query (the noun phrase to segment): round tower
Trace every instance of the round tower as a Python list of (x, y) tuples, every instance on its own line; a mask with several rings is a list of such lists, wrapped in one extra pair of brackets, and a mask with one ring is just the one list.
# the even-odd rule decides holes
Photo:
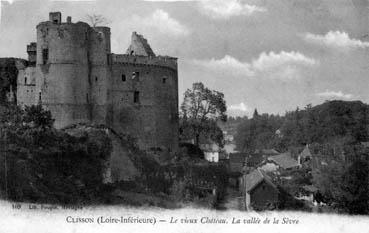
[(90, 90), (91, 118), (93, 122), (100, 124), (105, 124), (107, 116), (107, 108), (109, 101), (110, 80), (111, 55), (110, 40), (110, 28), (106, 27), (93, 27), (90, 31), (90, 48), (89, 53), (90, 75)]
[(74, 24), (69, 17), (68, 23), (62, 23), (61, 16), (59, 12), (50, 13), (50, 21), (40, 23), (37, 27), (37, 66), (39, 77), (37, 81), (40, 82), (35, 86), (39, 87), (37, 97), (39, 102), (52, 112), (53, 118), (55, 118), (55, 127), (60, 128), (75, 123), (89, 121), (88, 92), (89, 64), (88, 59), (90, 26), (88, 24), (79, 22)]

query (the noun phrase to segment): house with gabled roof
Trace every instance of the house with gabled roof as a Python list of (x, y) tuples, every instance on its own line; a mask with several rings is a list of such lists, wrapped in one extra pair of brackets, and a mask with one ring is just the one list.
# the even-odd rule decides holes
[(300, 167), (300, 166), (297, 160), (296, 160), (292, 157), (290, 152), (285, 152), (287, 153), (283, 153), (276, 155), (270, 156), (263, 162), (258, 166), (265, 171), (270, 172), (274, 172), (280, 170), (280, 169), (285, 170), (290, 170), (295, 169)]
[(298, 156), (298, 163), (301, 164), (302, 164), (313, 159), (311, 158), (313, 157), (308, 145), (306, 145), (306, 146), (303, 150)]
[(251, 173), (243, 175), (243, 194), (245, 198), (245, 205), (247, 210), (261, 210), (274, 209), (278, 207), (279, 201), (279, 191), (277, 186), (273, 183), (271, 178), (266, 174), (266, 172), (259, 168), (256, 168)]

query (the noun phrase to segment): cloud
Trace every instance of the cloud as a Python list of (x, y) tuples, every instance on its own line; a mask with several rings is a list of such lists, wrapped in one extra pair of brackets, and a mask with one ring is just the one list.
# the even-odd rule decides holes
[(245, 104), (242, 102), (241, 103), (233, 105), (231, 105), (227, 108), (230, 110), (234, 110), (238, 111), (247, 112), (251, 111), (251, 108), (250, 108)]
[(134, 15), (132, 19), (132, 23), (138, 27), (142, 27), (150, 29), (155, 29), (161, 33), (164, 34), (175, 36), (184, 36), (189, 35), (190, 31), (187, 27), (183, 25), (178, 21), (170, 16), (167, 12), (161, 9), (158, 9), (151, 15), (147, 17), (142, 17), (135, 15)]
[(369, 47), (369, 42), (365, 42), (357, 39), (350, 38), (348, 34), (346, 32), (336, 31), (329, 31), (327, 34), (323, 35), (318, 35), (309, 33), (305, 34), (304, 38), (306, 41), (320, 45), (324, 45), (329, 47), (338, 48), (344, 48), (348, 49), (359, 48), (365, 48)]
[(198, 7), (201, 12), (213, 18), (220, 18), (225, 19), (229, 18), (233, 16), (250, 15), (254, 13), (268, 11), (264, 8), (259, 6), (245, 3), (244, 4), (245, 0), (143, 0), (149, 2), (196, 2)]
[(272, 51), (269, 54), (264, 52), (260, 54), (258, 59), (257, 60), (253, 60), (252, 65), (256, 70), (268, 70), (273, 69), (276, 67), (282, 66), (287, 64), (306, 65), (313, 65), (317, 63), (314, 59), (306, 57), (306, 56), (298, 52), (293, 51), (289, 52), (281, 51), (280, 53), (276, 53)]
[(240, 116), (244, 115), (251, 116), (252, 111), (253, 111), (249, 106), (242, 102), (241, 103), (233, 105), (228, 106), (228, 111), (232, 114), (230, 115)]
[(229, 18), (232, 16), (250, 15), (257, 12), (265, 12), (266, 10), (265, 8), (254, 5), (247, 4), (240, 0), (200, 0), (199, 2), (200, 10), (204, 13), (214, 18)]
[(296, 79), (300, 77), (299, 68), (312, 66), (318, 64), (318, 62), (312, 58), (310, 58), (298, 52), (293, 51), (289, 52), (281, 51), (279, 54), (272, 51), (268, 53), (265, 52), (261, 53), (257, 59), (253, 59), (250, 63), (246, 62), (242, 62), (231, 56), (227, 55), (223, 58), (218, 60), (213, 58), (209, 60), (193, 60), (194, 64), (198, 65), (217, 73), (224, 73), (235, 76), (246, 76), (250, 77), (263, 75), (271, 78), (282, 79)]
[(352, 99), (354, 96), (351, 94), (346, 94), (341, 91), (334, 91), (326, 90), (326, 91), (318, 93), (315, 95), (322, 97), (332, 99)]
[(228, 55), (227, 55), (223, 58), (218, 60), (213, 58), (209, 60), (195, 60), (193, 61), (195, 65), (198, 65), (210, 70), (213, 71), (225, 73), (233, 75), (240, 75), (253, 76), (254, 74), (253, 70), (251, 68), (249, 63), (244, 63)]

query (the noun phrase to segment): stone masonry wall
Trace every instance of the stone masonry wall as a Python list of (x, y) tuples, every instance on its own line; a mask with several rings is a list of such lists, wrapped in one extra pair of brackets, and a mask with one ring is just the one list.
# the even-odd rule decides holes
[[(137, 63), (113, 63), (112, 76), (113, 87), (110, 92), (113, 97), (113, 102), (111, 112), (113, 116), (113, 128), (126, 132), (139, 139), (138, 142), (140, 146), (147, 149), (160, 148), (164, 150), (176, 151), (178, 142), (178, 110), (177, 89), (178, 83), (176, 71), (166, 67), (145, 65)], [(138, 101), (135, 103), (135, 92), (138, 93)]]
[[(18, 100), (21, 105), (41, 104), (50, 111), (55, 119), (55, 128), (62, 128), (71, 124), (89, 122), (108, 125), (119, 133), (129, 134), (137, 139), (140, 147), (144, 149), (160, 149), (164, 151), (178, 151), (178, 87), (177, 59), (165, 56), (155, 56), (147, 42), (141, 35), (135, 35), (144, 45), (129, 47), (137, 53), (136, 49), (143, 49), (152, 56), (134, 55), (126, 54), (122, 55), (112, 54), (110, 42), (110, 27), (91, 27), (87, 24), (82, 22), (72, 23), (70, 19), (66, 24), (61, 21), (61, 15), (57, 12), (50, 15), (51, 21), (42, 22), (37, 27), (36, 55), (36, 66), (23, 69), (18, 76)], [(27, 76), (27, 82), (23, 81)]]

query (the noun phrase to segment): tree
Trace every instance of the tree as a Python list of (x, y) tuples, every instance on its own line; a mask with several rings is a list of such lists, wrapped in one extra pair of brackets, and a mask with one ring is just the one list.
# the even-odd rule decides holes
[(24, 118), (24, 122), (33, 124), (37, 127), (41, 127), (43, 128), (47, 127), (49, 128), (53, 126), (54, 120), (52, 117), (51, 112), (43, 109), (41, 105), (34, 105), (30, 106), (26, 106), (24, 110), (25, 111)]
[(353, 214), (369, 214), (369, 163), (368, 158), (369, 150), (360, 146), (350, 146), (345, 146), (345, 156), (353, 159), (353, 161), (349, 162), (345, 160), (338, 160), (333, 161), (328, 165), (319, 169), (315, 169), (313, 172), (313, 182), (323, 196), (324, 202), (342, 212)]
[(256, 119), (259, 115), (257, 110), (256, 107), (253, 114), (253, 118)]
[(91, 15), (89, 14), (85, 17), (87, 17), (87, 21), (89, 22), (92, 27), (94, 27), (108, 24), (109, 23), (108, 19), (103, 16), (104, 15), (97, 14), (93, 14)]
[(259, 115), (255, 109), (253, 118), (249, 119), (245, 118), (237, 127), (237, 132), (235, 136), (236, 145), (238, 150), (243, 152), (247, 152), (251, 153), (257, 149), (275, 148), (280, 149), (277, 147), (279, 140), (278, 136), (276, 133), (282, 123), (283, 119), (279, 116), (270, 115), (266, 114)]
[(226, 104), (223, 93), (205, 87), (203, 83), (193, 83), (192, 89), (187, 89), (184, 95), (184, 100), (181, 106), (181, 135), (188, 138), (194, 139), (195, 145), (199, 145), (200, 138), (201, 138), (215, 142), (220, 146), (222, 143), (223, 137), (222, 133), (217, 124), (217, 121), (221, 121), (225, 122), (227, 120), (226, 109)]
[(0, 197), (4, 195), (11, 200), (48, 203), (79, 204), (89, 202), (97, 199), (103, 186), (103, 174), (107, 158), (110, 154), (112, 148), (111, 141), (104, 129), (95, 129), (79, 136), (72, 136), (61, 130), (57, 130), (52, 127), (53, 120), (49, 111), (43, 110), (41, 105), (27, 107), (23, 109), (15, 105), (0, 108)]

